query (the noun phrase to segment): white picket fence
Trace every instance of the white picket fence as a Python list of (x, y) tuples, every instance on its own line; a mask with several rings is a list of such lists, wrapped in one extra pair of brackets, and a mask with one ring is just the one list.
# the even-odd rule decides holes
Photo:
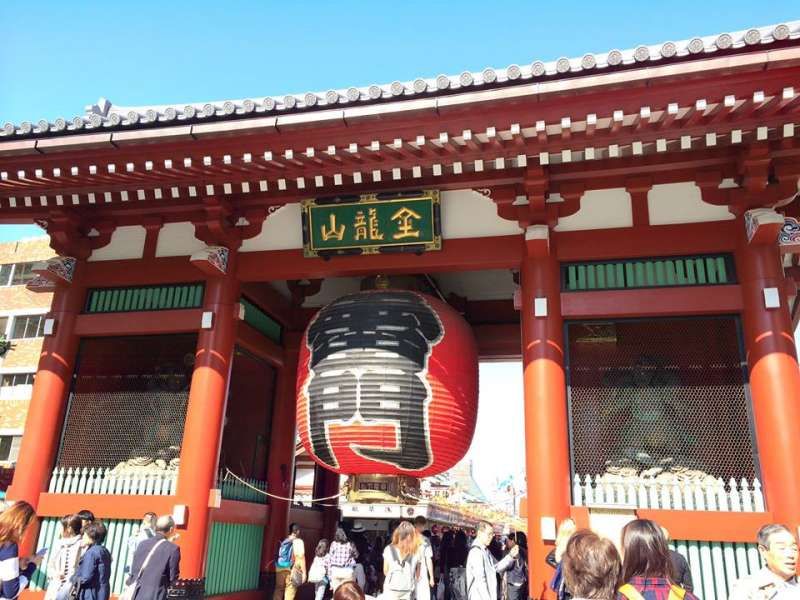
[(48, 489), (48, 493), (65, 494), (96, 494), (119, 495), (174, 495), (177, 482), (177, 471), (157, 472), (136, 474), (132, 473), (116, 474), (107, 468), (66, 468), (56, 468), (53, 472)]
[(625, 481), (616, 481), (601, 480), (600, 476), (593, 478), (589, 475), (582, 477), (575, 473), (572, 484), (573, 504), (577, 506), (628, 506), (640, 508), (675, 510), (749, 512), (765, 512), (765, 504), (760, 482), (756, 477), (750, 484), (744, 477), (738, 484), (732, 477), (726, 486), (721, 478), (701, 483), (669, 482), (657, 481), (651, 478), (641, 478)]
[(756, 572), (763, 566), (756, 543), (710, 542), (706, 541), (674, 540), (669, 545), (686, 558), (690, 566), (694, 587), (694, 595), (705, 600), (728, 600), (733, 584), (738, 579)]

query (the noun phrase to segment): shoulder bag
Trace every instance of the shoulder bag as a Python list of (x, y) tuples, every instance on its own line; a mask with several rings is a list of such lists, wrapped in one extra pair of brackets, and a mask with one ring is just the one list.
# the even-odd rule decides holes
[(137, 591), (140, 579), (150, 560), (159, 546), (167, 540), (163, 539), (156, 542), (156, 543), (147, 555), (138, 573), (131, 583), (125, 587), (118, 600), (133, 600)]

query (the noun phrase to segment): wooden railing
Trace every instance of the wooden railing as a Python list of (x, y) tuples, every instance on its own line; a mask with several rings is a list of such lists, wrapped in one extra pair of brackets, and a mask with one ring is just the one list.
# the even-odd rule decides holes
[(48, 493), (64, 494), (145, 495), (174, 495), (177, 481), (177, 471), (171, 471), (132, 473), (115, 473), (110, 469), (79, 468), (73, 469), (56, 468), (53, 472), (48, 489)]
[(738, 483), (732, 477), (726, 485), (722, 479), (708, 479), (702, 482), (665, 482), (649, 478), (641, 478), (618, 481), (598, 476), (593, 479), (590, 475), (582, 476), (575, 474), (572, 481), (573, 504), (577, 506), (622, 506), (666, 510), (751, 512), (765, 512), (765, 504), (760, 482), (756, 477), (751, 483), (743, 478)]

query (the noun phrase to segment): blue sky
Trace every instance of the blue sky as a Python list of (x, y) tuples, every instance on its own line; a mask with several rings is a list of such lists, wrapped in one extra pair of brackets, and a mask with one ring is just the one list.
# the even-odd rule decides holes
[[(457, 73), (570, 56), (736, 30), (800, 18), (798, 0), (743, 1), (589, 2), (406, 0), (399, 2), (316, 1), (138, 1), (0, 0), (0, 122), (72, 117), (102, 96), (119, 105), (181, 103), (296, 93)], [(501, 446), (508, 461), (501, 466), (477, 461), (476, 476), (486, 488), (496, 475), (502, 477), (524, 465), (521, 433), (509, 432), (509, 427), (521, 428), (521, 371), (518, 363), (483, 366), (481, 392), (484, 401), (472, 455), (494, 456)], [(0, 242), (41, 233), (39, 228), (0, 226)]]
[[(405, 0), (401, 2), (304, 0), (296, 2), (219, 0), (138, 1), (2, 0), (0, 4), (0, 123), (72, 117), (102, 96), (119, 105), (181, 103), (296, 93), (402, 80), (545, 60), (736, 30), (800, 18), (798, 0), (743, 1), (589, 2)], [(37, 234), (37, 228), (0, 226), (0, 242)]]

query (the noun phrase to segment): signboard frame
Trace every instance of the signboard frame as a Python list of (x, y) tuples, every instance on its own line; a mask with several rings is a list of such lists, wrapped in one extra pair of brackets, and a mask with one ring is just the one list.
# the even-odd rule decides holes
[[(304, 256), (308, 258), (315, 257), (327, 258), (342, 255), (365, 255), (387, 253), (408, 252), (419, 254), (428, 251), (442, 250), (440, 194), (438, 190), (427, 189), (396, 192), (371, 193), (323, 198), (308, 199), (301, 201), (303, 242)], [(345, 246), (322, 248), (317, 245), (318, 236), (314, 235), (316, 223), (314, 213), (324, 209), (326, 213), (331, 214), (330, 208), (335, 206), (348, 207), (363, 207), (367, 211), (372, 208), (384, 207), (392, 205), (401, 205), (410, 201), (417, 202), (421, 200), (430, 200), (430, 235), (425, 235), (420, 242), (413, 238), (406, 241), (394, 241), (386, 243), (380, 243), (375, 240), (365, 240), (364, 244), (353, 243)], [(326, 227), (334, 224), (325, 223)]]

